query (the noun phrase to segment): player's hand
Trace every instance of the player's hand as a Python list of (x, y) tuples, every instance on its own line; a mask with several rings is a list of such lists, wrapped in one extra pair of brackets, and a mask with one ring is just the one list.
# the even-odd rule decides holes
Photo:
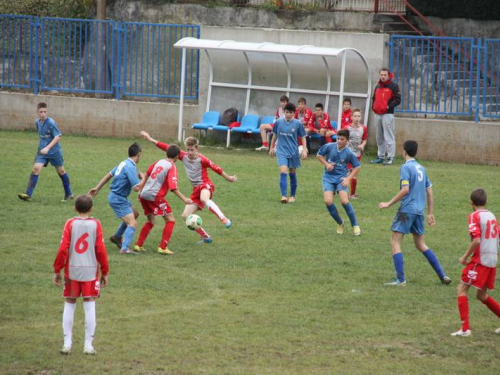
[(467, 260), (464, 256), (459, 259), (459, 263), (463, 265), (467, 265)]
[(145, 131), (141, 131), (140, 134), (144, 139), (150, 142), (151, 142), (151, 138), (152, 139), (150, 135)]
[(53, 283), (54, 285), (59, 287), (60, 285), (61, 287), (61, 275), (58, 273), (54, 273), (53, 279)]
[(193, 201), (190, 199), (185, 199), (184, 202), (186, 205), (193, 204)]
[(108, 284), (108, 276), (106, 275), (101, 275), (100, 282), (100, 286), (101, 288), (105, 288)]
[(436, 224), (434, 215), (431, 214), (427, 216), (427, 221), (429, 226), (432, 226)]
[(341, 186), (346, 187), (348, 187), (349, 186), (350, 178), (346, 177), (345, 178), (341, 178)]
[(307, 159), (307, 154), (308, 156), (307, 149), (308, 148), (303, 148), (301, 156), (302, 156), (302, 159)]
[(364, 150), (364, 146), (360, 145), (358, 145), (358, 149), (363, 152)]
[(235, 175), (231, 176), (228, 176), (228, 181), (231, 182), (236, 182), (237, 180), (237, 176)]
[(380, 209), (384, 209), (389, 207), (389, 203), (387, 202), (382, 202), (378, 204), (378, 208)]
[(48, 153), (49, 149), (46, 147), (40, 150), (40, 154), (45, 155)]
[(93, 189), (89, 190), (88, 194), (93, 197), (95, 197), (98, 193), (98, 189), (96, 188), (91, 188)]
[(332, 171), (334, 169), (335, 165), (335, 163), (327, 163), (326, 167), (327, 171)]
[(270, 157), (274, 157), (276, 151), (274, 147), (271, 147), (269, 151), (269, 153)]

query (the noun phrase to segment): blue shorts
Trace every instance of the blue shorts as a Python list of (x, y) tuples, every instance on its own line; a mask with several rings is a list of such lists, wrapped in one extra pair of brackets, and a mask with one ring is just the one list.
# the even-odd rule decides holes
[(108, 202), (118, 218), (121, 218), (129, 214), (133, 213), (132, 207), (132, 203), (126, 198), (122, 196), (116, 194), (112, 192), (108, 195)]
[(424, 235), (424, 216), (422, 215), (397, 212), (395, 216), (391, 227), (391, 231), (406, 234), (410, 233), (418, 235)]
[(278, 164), (279, 167), (284, 166), (288, 167), (290, 169), (295, 169), (300, 167), (301, 166), (300, 157), (292, 157), (288, 158), (283, 156), (280, 156), (276, 155)]
[(35, 163), (44, 164), (44, 168), (48, 165), (49, 161), (51, 165), (55, 167), (59, 167), (64, 165), (64, 161), (62, 156), (61, 154), (57, 154), (53, 156), (44, 155), (40, 154), (37, 154), (35, 158), (34, 164)]
[(348, 192), (348, 186), (345, 186), (345, 187), (341, 185), (342, 181), (333, 182), (325, 180), (322, 180), (323, 188), (323, 192), (326, 192), (330, 191), (336, 193), (341, 191), (345, 191)]

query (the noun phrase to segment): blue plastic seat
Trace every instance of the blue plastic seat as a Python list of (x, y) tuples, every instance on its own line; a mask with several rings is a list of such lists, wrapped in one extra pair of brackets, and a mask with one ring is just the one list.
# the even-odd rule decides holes
[(267, 116), (263, 116), (258, 127), (256, 129), (252, 130), (252, 134), (260, 134), (260, 125), (265, 124), (273, 124), (275, 119), (275, 116), (273, 115), (269, 115)]
[(192, 128), (194, 129), (203, 130), (206, 132), (214, 128), (214, 126), (218, 125), (220, 120), (220, 113), (216, 111), (209, 111), (204, 114), (201, 122), (199, 123), (192, 124)]
[(235, 127), (231, 129), (232, 132), (239, 133), (247, 133), (251, 134), (254, 130), (258, 130), (259, 128), (259, 116), (257, 115), (245, 115), (242, 119), (241, 124), (239, 127)]

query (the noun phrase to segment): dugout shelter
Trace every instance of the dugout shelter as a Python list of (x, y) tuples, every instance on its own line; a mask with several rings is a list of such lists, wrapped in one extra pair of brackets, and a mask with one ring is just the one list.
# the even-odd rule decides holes
[[(178, 132), (178, 140), (183, 141), (183, 115), (187, 50), (203, 50), (208, 64), (208, 78), (204, 81), (208, 81), (206, 92), (206, 111), (217, 111), (221, 112), (230, 107), (238, 108), (241, 115), (254, 114), (261, 116), (274, 115), (281, 95), (286, 94), (294, 104), (297, 100), (301, 95), (307, 99), (307, 105), (314, 111), (315, 103), (322, 103), (326, 112), (340, 125), (343, 98), (348, 97), (352, 99), (352, 107), (359, 107), (363, 112), (363, 124), (367, 125), (370, 106), (370, 98), (372, 89), (370, 71), (365, 57), (355, 48), (330, 48), (307, 45), (292, 45), (267, 42), (261, 43), (240, 42), (228, 40), (215, 40), (186, 37), (175, 43), (173, 47), (181, 49), (181, 78)], [(230, 131), (228, 131), (227, 144), (230, 145)]]

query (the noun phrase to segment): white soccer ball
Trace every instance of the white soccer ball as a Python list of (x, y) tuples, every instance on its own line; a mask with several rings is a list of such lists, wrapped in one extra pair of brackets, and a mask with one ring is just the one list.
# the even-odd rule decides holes
[(194, 215), (189, 215), (186, 220), (186, 225), (188, 229), (193, 230), (199, 229), (202, 225), (202, 218), (197, 215), (193, 214)]

